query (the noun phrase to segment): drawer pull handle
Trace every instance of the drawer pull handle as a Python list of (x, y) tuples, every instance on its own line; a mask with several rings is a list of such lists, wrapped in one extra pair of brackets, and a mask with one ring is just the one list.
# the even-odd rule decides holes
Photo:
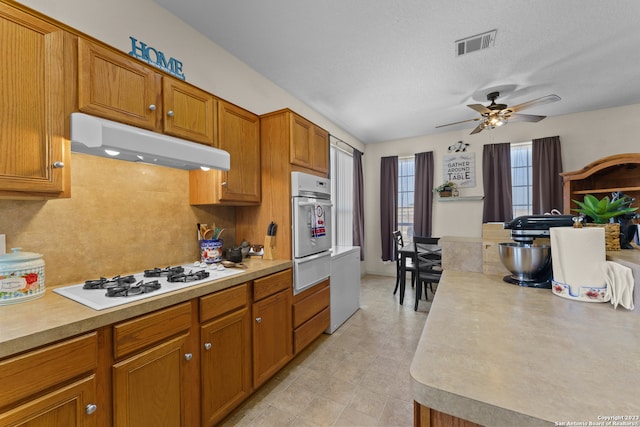
[(184, 356), (184, 357), (186, 361), (190, 361), (192, 359), (193, 355), (190, 353), (186, 353)]
[(212, 344), (208, 342), (204, 344), (205, 351), (206, 350), (210, 350), (212, 348)]
[(257, 323), (261, 323), (262, 319), (261, 317), (257, 317), (256, 320)]
[(93, 404), (87, 404), (85, 410), (86, 410), (86, 414), (90, 415), (96, 412), (97, 408), (97, 405)]
[(64, 162), (58, 161), (57, 161), (53, 163), (53, 167), (56, 168), (64, 168)]

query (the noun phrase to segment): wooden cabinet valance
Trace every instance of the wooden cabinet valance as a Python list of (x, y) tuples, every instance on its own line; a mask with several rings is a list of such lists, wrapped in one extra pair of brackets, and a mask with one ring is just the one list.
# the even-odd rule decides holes
[[(570, 210), (578, 207), (571, 200), (582, 200), (586, 194), (592, 194), (599, 199), (614, 192), (620, 191), (630, 197), (640, 200), (640, 153), (628, 153), (624, 154), (618, 154), (602, 158), (591, 163), (577, 171), (561, 173), (563, 180), (563, 209), (565, 214), (575, 213)], [(638, 201), (633, 205), (638, 207)]]

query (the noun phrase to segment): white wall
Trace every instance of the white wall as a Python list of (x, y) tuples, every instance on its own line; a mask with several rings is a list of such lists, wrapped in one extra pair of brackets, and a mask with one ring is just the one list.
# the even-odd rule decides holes
[(131, 50), (131, 36), (182, 62), (186, 81), (257, 114), (262, 114), (284, 108), (290, 108), (333, 134), (364, 152), (362, 143), (296, 98), (264, 77), (151, 0), (20, 0), (21, 3), (126, 53)]
[[(511, 123), (503, 127), (469, 136), (471, 128), (460, 131), (367, 145), (364, 158), (364, 173), (366, 177), (365, 200), (365, 267), (367, 273), (395, 275), (394, 264), (381, 262), (380, 216), (379, 211), (380, 161), (381, 157), (394, 155), (407, 156), (426, 151), (433, 151), (435, 167), (434, 180), (437, 186), (442, 182), (442, 156), (448, 153), (448, 147), (460, 140), (471, 145), (466, 150), (475, 153), (476, 163), (476, 187), (461, 189), (461, 195), (483, 195), (482, 180), (482, 148), (484, 144), (507, 142), (520, 142), (543, 137), (560, 135), (564, 171), (574, 171), (597, 159), (613, 154), (639, 152), (637, 120), (640, 115), (640, 104), (556, 117), (549, 117), (538, 123)], [(433, 216), (433, 236), (458, 236), (481, 237), (482, 201), (439, 202), (435, 198)]]

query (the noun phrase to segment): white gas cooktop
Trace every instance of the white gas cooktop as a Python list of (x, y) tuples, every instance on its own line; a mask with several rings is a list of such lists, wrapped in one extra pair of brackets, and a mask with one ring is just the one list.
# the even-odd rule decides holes
[(157, 277), (144, 277), (144, 273), (139, 273), (132, 275), (136, 278), (136, 283), (142, 280), (146, 282), (157, 280), (162, 287), (152, 292), (126, 297), (106, 297), (106, 289), (83, 289), (84, 284), (72, 285), (53, 289), (54, 292), (96, 310), (101, 310), (125, 304), (192, 286), (224, 278), (232, 275), (241, 273), (243, 270), (235, 268), (225, 268), (217, 264), (213, 264), (206, 267), (196, 266), (193, 264), (182, 265), (185, 273), (194, 272), (204, 270), (209, 273), (209, 277), (201, 280), (197, 280), (186, 282), (169, 282), (165, 276)]

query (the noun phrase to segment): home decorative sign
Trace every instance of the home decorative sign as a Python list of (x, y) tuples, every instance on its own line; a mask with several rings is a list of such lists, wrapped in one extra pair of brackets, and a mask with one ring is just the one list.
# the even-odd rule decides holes
[(130, 36), (131, 44), (131, 49), (129, 55), (142, 60), (149, 64), (158, 68), (183, 80), (185, 80), (185, 76), (182, 70), (183, 63), (172, 57), (167, 60), (164, 53)]
[(462, 152), (443, 156), (443, 181), (447, 182), (448, 181), (454, 182), (458, 188), (471, 187), (475, 187), (475, 153), (471, 152)]

